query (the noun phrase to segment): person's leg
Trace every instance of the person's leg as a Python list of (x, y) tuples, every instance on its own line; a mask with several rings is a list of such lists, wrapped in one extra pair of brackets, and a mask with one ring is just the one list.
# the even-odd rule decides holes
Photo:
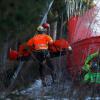
[(39, 53), (38, 59), (39, 61), (39, 69), (40, 77), (42, 81), (43, 86), (46, 86), (45, 79), (45, 65), (46, 67), (45, 63), (46, 65), (45, 60), (44, 52), (41, 50)]
[(39, 75), (42, 81), (44, 78), (43, 68), (44, 69), (42, 62), (43, 64), (43, 60), (41, 51), (36, 51), (35, 53), (34, 51), (34, 55), (36, 59), (36, 61), (37, 61), (39, 65), (39, 70), (38, 68), (39, 72)]
[(48, 57), (46, 60), (47, 67), (48, 66), (51, 71), (54, 71), (54, 67), (50, 59)]
[(47, 57), (46, 62), (46, 63), (50, 71), (51, 76), (54, 83), (55, 78), (54, 71), (54, 67), (49, 57), (48, 59)]
[(39, 64), (39, 73), (42, 80), (44, 80), (43, 68), (43, 65), (41, 64)]
[(52, 79), (54, 83), (54, 68), (52, 63), (50, 59), (50, 54), (48, 50), (43, 50), (42, 52), (43, 56), (42, 54), (43, 58), (43, 63), (42, 63), (44, 67), (48, 69), (52, 78)]

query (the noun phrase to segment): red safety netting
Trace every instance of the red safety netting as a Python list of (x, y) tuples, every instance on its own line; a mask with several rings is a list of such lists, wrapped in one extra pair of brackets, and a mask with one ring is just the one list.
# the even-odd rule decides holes
[(84, 39), (99, 35), (100, 37), (100, 33), (97, 34), (96, 32), (96, 28), (95, 30), (95, 33), (94, 31), (94, 27), (95, 29), (96, 27), (95, 23), (96, 25), (97, 19), (96, 17), (98, 14), (99, 9), (95, 7), (87, 11), (84, 15), (79, 17), (77, 16), (75, 16), (71, 18), (70, 19), (68, 23), (68, 31), (69, 41), (71, 44)]
[(76, 79), (79, 74), (81, 73), (82, 69), (83, 66), (88, 55), (89, 55), (95, 52), (100, 50), (100, 28), (99, 24), (100, 18), (100, 12), (99, 8), (94, 7), (94, 8), (91, 9), (87, 11), (84, 15), (79, 17), (80, 16), (75, 16), (71, 18), (70, 19), (68, 23), (68, 36), (69, 36), (68, 38), (71, 45), (73, 49), (72, 54), (69, 54), (67, 57), (67, 67), (72, 76), (73, 79)]
[(83, 66), (88, 55), (93, 53), (99, 50), (100, 48), (100, 36), (96, 36), (98, 37), (90, 37), (92, 38), (82, 40), (73, 44), (72, 45), (73, 50), (71, 55), (70, 53), (67, 57), (67, 67), (73, 78), (74, 79), (75, 79), (77, 75), (81, 73), (82, 69)]

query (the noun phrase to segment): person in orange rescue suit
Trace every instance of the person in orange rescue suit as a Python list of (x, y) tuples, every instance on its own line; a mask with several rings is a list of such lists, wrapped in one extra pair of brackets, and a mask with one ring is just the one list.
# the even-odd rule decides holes
[(42, 26), (39, 26), (37, 29), (37, 33), (39, 34), (37, 34), (30, 39), (27, 43), (27, 47), (28, 46), (33, 48), (33, 51), (32, 51), (38, 61), (40, 66), (39, 69), (40, 76), (43, 81), (44, 85), (45, 84), (44, 79), (44, 68), (46, 65), (47, 63), (49, 70), (50, 68), (50, 72), (52, 73), (50, 73), (52, 77), (53, 82), (54, 81), (53, 74), (54, 69), (52, 63), (50, 61), (50, 56), (48, 48), (48, 44), (49, 44), (53, 43), (53, 39), (48, 35), (47, 34), (47, 30), (44, 30), (46, 29)]

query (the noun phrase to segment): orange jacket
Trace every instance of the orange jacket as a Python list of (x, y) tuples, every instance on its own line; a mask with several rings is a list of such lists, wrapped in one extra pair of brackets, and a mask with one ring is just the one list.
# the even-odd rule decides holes
[(31, 47), (33, 46), (35, 50), (37, 50), (48, 49), (48, 43), (52, 43), (53, 42), (52, 38), (48, 35), (44, 34), (37, 34), (27, 42), (27, 45)]

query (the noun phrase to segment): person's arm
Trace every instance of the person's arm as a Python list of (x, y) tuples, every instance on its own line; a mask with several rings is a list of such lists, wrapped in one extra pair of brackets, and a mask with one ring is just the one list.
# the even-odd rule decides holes
[(97, 56), (98, 56), (99, 52), (96, 52), (88, 56), (85, 62), (85, 64), (88, 64), (91, 60)]
[(51, 36), (47, 35), (47, 38), (48, 44), (52, 44), (54, 42)]
[(82, 70), (86, 71), (90, 71), (90, 67), (91, 67), (89, 64), (90, 61), (97, 56), (98, 56), (99, 52), (96, 52), (88, 56), (83, 67), (82, 66)]

